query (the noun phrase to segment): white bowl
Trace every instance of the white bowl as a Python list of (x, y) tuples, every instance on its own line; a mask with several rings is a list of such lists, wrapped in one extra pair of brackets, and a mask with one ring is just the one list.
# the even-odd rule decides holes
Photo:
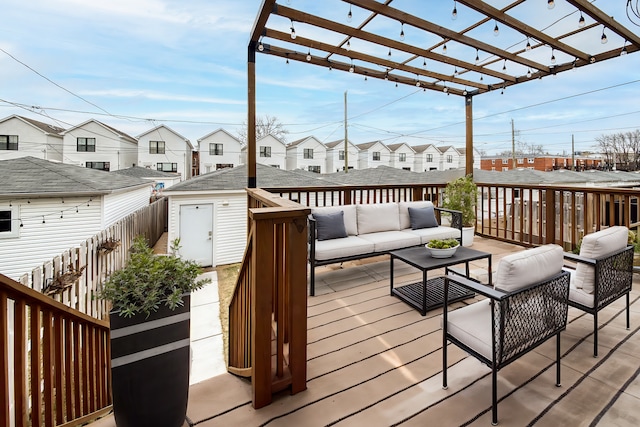
[(459, 245), (456, 246), (452, 248), (443, 249), (431, 248), (425, 245), (426, 248), (433, 258), (448, 258), (454, 255), (457, 250), (459, 246)]

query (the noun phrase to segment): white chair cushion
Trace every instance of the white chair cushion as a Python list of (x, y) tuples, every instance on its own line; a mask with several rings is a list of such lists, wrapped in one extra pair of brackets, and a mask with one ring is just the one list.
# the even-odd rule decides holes
[[(626, 247), (628, 238), (628, 229), (623, 226), (613, 226), (606, 229), (586, 235), (583, 237), (579, 255), (588, 258), (598, 258), (620, 250)], [(575, 282), (576, 288), (581, 289), (588, 293), (593, 293), (595, 290), (595, 272), (594, 267), (581, 263), (577, 263)]]
[(404, 248), (413, 246), (417, 246), (421, 244), (421, 240), (419, 236), (414, 235), (400, 231), (384, 231), (368, 234), (360, 234), (358, 237), (373, 243), (375, 252), (381, 252), (388, 251), (400, 248)]
[(492, 361), (491, 307), (488, 299), (486, 299), (464, 307), (448, 312), (447, 319), (447, 329), (448, 333), (458, 339), (459, 341), (488, 359)]
[(344, 218), (345, 228), (348, 235), (353, 236), (358, 234), (357, 220), (356, 213), (356, 205), (343, 205), (341, 206), (313, 207), (311, 210), (311, 213), (323, 214), (334, 213), (338, 211), (344, 211)]
[(365, 234), (383, 231), (396, 231), (400, 230), (399, 221), (399, 211), (397, 203), (380, 203), (376, 204), (360, 204), (356, 205), (358, 230), (358, 234)]
[(418, 229), (414, 230), (410, 229), (403, 229), (402, 232), (414, 235), (419, 236), (421, 240), (420, 244), (425, 244), (434, 239), (448, 239), (452, 238), (455, 239), (460, 238), (460, 230), (451, 227), (443, 226), (438, 226), (438, 227)]
[(315, 260), (325, 260), (350, 256), (365, 254), (374, 252), (374, 244), (357, 236), (349, 236), (347, 237), (320, 241), (316, 241), (316, 247)]
[[(593, 293), (588, 293), (581, 289), (576, 288), (574, 283), (570, 283), (569, 294), (569, 300), (576, 302), (585, 306), (593, 308), (594, 304), (595, 297)], [(572, 273), (573, 276), (576, 273)]]
[(410, 217), (408, 211), (408, 207), (417, 208), (423, 208), (427, 207), (434, 206), (431, 201), (412, 201), (406, 202), (399, 202), (398, 206), (399, 210), (399, 214), (400, 228), (402, 230), (411, 228)]
[(541, 282), (561, 272), (563, 265), (563, 250), (561, 246), (553, 244), (548, 244), (503, 257), (498, 264), (496, 278), (493, 286), (506, 292), (512, 292), (535, 283)]

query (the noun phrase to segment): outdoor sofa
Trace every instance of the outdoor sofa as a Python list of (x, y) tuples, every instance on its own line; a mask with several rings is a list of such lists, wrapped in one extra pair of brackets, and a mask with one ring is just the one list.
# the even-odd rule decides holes
[[(313, 208), (309, 220), (310, 295), (315, 296), (315, 267), (385, 254), (393, 250), (426, 244), (433, 239), (456, 239), (461, 242), (462, 224), (461, 212), (437, 207), (430, 201), (409, 201), (403, 202), (360, 204)], [(441, 225), (441, 215), (445, 212), (451, 214), (449, 225)]]

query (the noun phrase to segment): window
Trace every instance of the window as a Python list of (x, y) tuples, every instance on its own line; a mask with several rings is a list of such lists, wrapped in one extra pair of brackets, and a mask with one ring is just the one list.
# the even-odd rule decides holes
[(216, 164), (216, 170), (220, 169), (229, 168), (233, 168), (233, 164), (227, 164), (220, 163)]
[(96, 139), (92, 138), (78, 137), (77, 140), (77, 151), (80, 152), (95, 152)]
[(371, 158), (375, 161), (380, 161), (380, 152), (373, 152), (372, 155), (373, 157)]
[(502, 159), (502, 164), (508, 164), (509, 160), (510, 159)]
[(209, 146), (209, 154), (212, 155), (223, 155), (223, 144), (219, 143), (210, 143)]
[(453, 155), (447, 155), (446, 160), (447, 163), (453, 163)]
[(507, 171), (510, 169), (507, 167), (502, 167), (502, 171)]
[(150, 141), (149, 144), (149, 153), (152, 154), (165, 154), (165, 142), (163, 141)]
[(96, 169), (106, 171), (110, 171), (110, 162), (86, 162), (86, 168)]
[(402, 170), (411, 171), (411, 168), (409, 167), (403, 167)]
[(271, 157), (271, 147), (265, 146), (260, 146), (259, 149), (259, 156), (262, 157)]
[(321, 167), (319, 166), (309, 166), (308, 169), (310, 172), (321, 173)]
[(344, 150), (340, 150), (339, 153), (339, 160), (340, 160), (344, 161), (345, 157), (345, 152)]
[(171, 172), (177, 172), (177, 163), (157, 163), (157, 169), (158, 171)]
[(0, 238), (11, 238), (19, 236), (19, 229), (21, 222), (19, 218), (17, 205), (10, 207), (4, 207), (0, 208)]
[(0, 150), (18, 150), (18, 135), (0, 135)]
[(399, 162), (406, 162), (406, 153), (399, 153)]
[(426, 161), (429, 162), (433, 162), (433, 154), (427, 154), (426, 157)]
[(491, 162), (492, 165), (496, 164), (495, 163), (495, 159), (492, 159)]
[(305, 148), (303, 154), (303, 158), (306, 159), (313, 159), (313, 153), (314, 155), (313, 149), (311, 149)]
[(269, 166), (273, 167), (277, 169), (280, 169), (280, 165), (276, 164), (273, 164)]
[(491, 170), (494, 171), (497, 169), (495, 167), (491, 167)]
[(535, 162), (535, 158), (529, 158), (528, 161), (529, 164), (533, 164)]
[(522, 164), (524, 163), (524, 159), (522, 158), (518, 158), (517, 161), (518, 164)]

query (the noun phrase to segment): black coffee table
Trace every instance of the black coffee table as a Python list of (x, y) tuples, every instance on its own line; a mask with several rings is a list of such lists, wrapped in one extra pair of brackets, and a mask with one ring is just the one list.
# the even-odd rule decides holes
[[(451, 272), (448, 267), (464, 263), (465, 267), (464, 276), (470, 279), (469, 262), (482, 259), (488, 259), (488, 283), (492, 283), (491, 278), (491, 254), (461, 246), (451, 258), (432, 258), (424, 245), (390, 252), (390, 292), (392, 296), (396, 296), (419, 311), (424, 317), (429, 310), (442, 306), (444, 298), (444, 276), (427, 279), (427, 272), (434, 269), (445, 268), (445, 275)], [(418, 269), (422, 272), (422, 279), (423, 280), (394, 288), (394, 261), (397, 259)], [(473, 297), (474, 293), (464, 288), (450, 283), (448, 301), (453, 302)]]

